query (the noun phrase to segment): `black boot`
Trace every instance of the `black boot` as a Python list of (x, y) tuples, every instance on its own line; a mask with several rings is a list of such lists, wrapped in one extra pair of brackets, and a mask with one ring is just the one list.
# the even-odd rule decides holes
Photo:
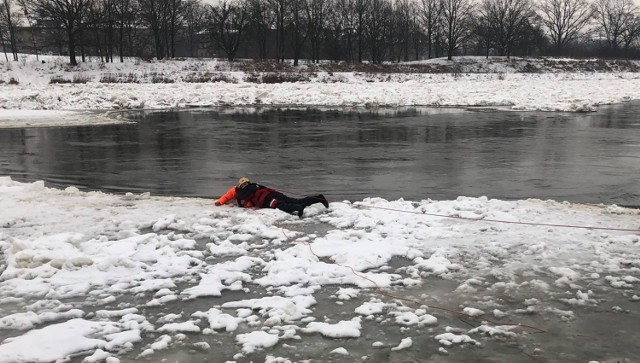
[(317, 196), (319, 200), (323, 205), (326, 209), (327, 208), (329, 207), (329, 203), (325, 197), (321, 194), (320, 194)]
[(298, 210), (297, 213), (298, 213), (298, 217), (301, 218), (303, 217), (303, 214), (305, 206), (303, 205), (301, 205)]
[(303, 198), (299, 200), (301, 204), (302, 204), (306, 207), (312, 205), (316, 203), (322, 203), (327, 209), (328, 207), (328, 202), (325, 197), (321, 194), (320, 195), (308, 196)]

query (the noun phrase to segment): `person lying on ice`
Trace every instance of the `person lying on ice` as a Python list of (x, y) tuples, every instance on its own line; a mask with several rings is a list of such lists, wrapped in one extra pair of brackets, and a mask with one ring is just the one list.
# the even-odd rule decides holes
[(248, 178), (244, 177), (239, 179), (237, 186), (233, 186), (215, 202), (215, 206), (221, 206), (235, 199), (240, 207), (249, 208), (255, 207), (258, 208), (276, 208), (289, 213), (296, 213), (301, 219), (305, 207), (309, 206), (316, 203), (322, 203), (327, 209), (329, 204), (326, 198), (321, 194), (298, 199), (289, 197), (282, 193), (270, 188), (254, 183), (250, 182)]

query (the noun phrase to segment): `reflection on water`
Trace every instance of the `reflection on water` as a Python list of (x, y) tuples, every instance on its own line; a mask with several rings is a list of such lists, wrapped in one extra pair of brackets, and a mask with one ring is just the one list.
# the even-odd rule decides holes
[(322, 192), (336, 199), (361, 199), (367, 196), (378, 196), (390, 199), (448, 199), (463, 195), (509, 199), (534, 198), (640, 205), (640, 187), (637, 183), (640, 167), (640, 125), (637, 121), (640, 103), (606, 107), (589, 114), (562, 113), (475, 111), (452, 109), (356, 110), (289, 109), (226, 109), (158, 112), (131, 116), (140, 121), (136, 124), (83, 127), (15, 129), (0, 130), (0, 175), (9, 175), (19, 180), (45, 180), (52, 183), (113, 191), (127, 191), (188, 196), (217, 196), (242, 175), (284, 191), (305, 193)]

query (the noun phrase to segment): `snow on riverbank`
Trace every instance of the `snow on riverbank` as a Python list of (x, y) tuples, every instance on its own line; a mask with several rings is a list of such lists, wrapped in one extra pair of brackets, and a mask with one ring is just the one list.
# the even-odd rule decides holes
[[(463, 197), (449, 201), (412, 201), (369, 198), (361, 202), (333, 202), (328, 210), (314, 206), (307, 209), (303, 220), (274, 209), (248, 210), (228, 206), (215, 207), (212, 200), (79, 191), (73, 187), (60, 190), (46, 188), (43, 182), (20, 183), (5, 177), (0, 178), (0, 247), (3, 253), (0, 281), (0, 332), (9, 338), (0, 343), (0, 362), (39, 362), (60, 360), (72, 354), (82, 354), (86, 361), (118, 362), (123, 354), (160, 360), (162, 350), (183, 344), (187, 333), (196, 351), (207, 351), (216, 340), (233, 337), (232, 354), (221, 359), (236, 360), (316, 337), (361, 339), (364, 322), (398, 325), (406, 336), (396, 341), (376, 341), (372, 347), (393, 347), (392, 352), (412, 350), (416, 329), (425, 326), (438, 354), (448, 354), (457, 345), (482, 346), (488, 342), (524, 338), (523, 331), (489, 322), (506, 319), (521, 320), (523, 314), (547, 313), (566, 321), (579, 319), (573, 310), (599, 305), (616, 294), (637, 302), (640, 279), (640, 211), (611, 206), (590, 206), (539, 200), (507, 201)], [(455, 281), (457, 292), (487, 291), (487, 295), (460, 307), (468, 317), (484, 316), (487, 321), (472, 329), (452, 329), (441, 322), (441, 311), (424, 306), (416, 308), (385, 298), (359, 301), (354, 310), (343, 309), (341, 301), (354, 299), (374, 286), (400, 289), (420, 286), (427, 276)], [(534, 291), (545, 299), (524, 299), (518, 309), (510, 309), (498, 296), (511, 291)], [(321, 306), (317, 294), (327, 286), (341, 286), (332, 306)], [(554, 227), (550, 223), (612, 228), (608, 230)], [(155, 307), (181, 300), (169, 313), (159, 314)], [(326, 310), (343, 310), (338, 321), (321, 316)], [(545, 224), (537, 225), (488, 222), (481, 219)], [(206, 308), (187, 312), (193, 300)], [(405, 267), (392, 268), (393, 259), (405, 261)], [(337, 348), (331, 354), (350, 354), (345, 348)], [(310, 232), (322, 225), (327, 233)], [(255, 294), (265, 288), (267, 296)], [(444, 218), (437, 215), (476, 219)], [(624, 318), (637, 319), (634, 312)], [(616, 357), (628, 356), (618, 350)], [(562, 303), (563, 309), (551, 307)]]
[[(2, 110), (81, 110), (158, 109), (218, 106), (273, 105), (303, 105), (342, 107), (450, 106), (491, 107), (514, 110), (573, 111), (593, 111), (597, 105), (624, 102), (640, 98), (640, 72), (547, 72), (541, 68), (535, 73), (515, 73), (505, 65), (486, 67), (494, 73), (464, 73), (485, 61), (480, 58), (473, 63), (466, 62), (460, 73), (403, 73), (321, 72), (305, 73), (300, 82), (268, 83), (255, 83), (250, 80), (261, 73), (234, 70), (227, 62), (193, 60), (147, 63), (143, 62), (107, 63), (82, 63), (78, 68), (72, 69), (64, 65), (61, 59), (48, 59), (44, 65), (26, 57), (22, 62), (0, 63), (2, 71), (0, 89), (0, 119), (4, 119)], [(216, 82), (201, 82), (202, 79), (225, 80)], [(432, 60), (434, 64), (446, 62), (442, 60)], [(54, 83), (50, 82), (82, 82), (78, 83)], [(10, 84), (13, 78), (18, 84)]]

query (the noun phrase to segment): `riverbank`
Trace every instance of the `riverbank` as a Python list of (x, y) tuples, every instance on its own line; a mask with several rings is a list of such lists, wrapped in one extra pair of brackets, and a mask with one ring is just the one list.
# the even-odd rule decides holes
[(532, 110), (582, 112), (595, 111), (598, 105), (618, 103), (639, 99), (640, 80), (639, 63), (634, 61), (511, 59), (464, 57), (451, 61), (442, 59), (382, 66), (366, 65), (307, 65), (298, 68), (270, 63), (234, 62), (189, 59), (147, 63), (135, 60), (118, 63), (87, 62), (73, 69), (64, 64), (64, 58), (54, 57), (40, 63), (28, 56), (17, 62), (0, 62), (2, 73), (0, 77), (0, 118), (5, 119), (10, 110), (122, 110), (236, 106), (263, 106), (394, 107), (410, 106), (445, 107), (488, 107), (509, 110)]

